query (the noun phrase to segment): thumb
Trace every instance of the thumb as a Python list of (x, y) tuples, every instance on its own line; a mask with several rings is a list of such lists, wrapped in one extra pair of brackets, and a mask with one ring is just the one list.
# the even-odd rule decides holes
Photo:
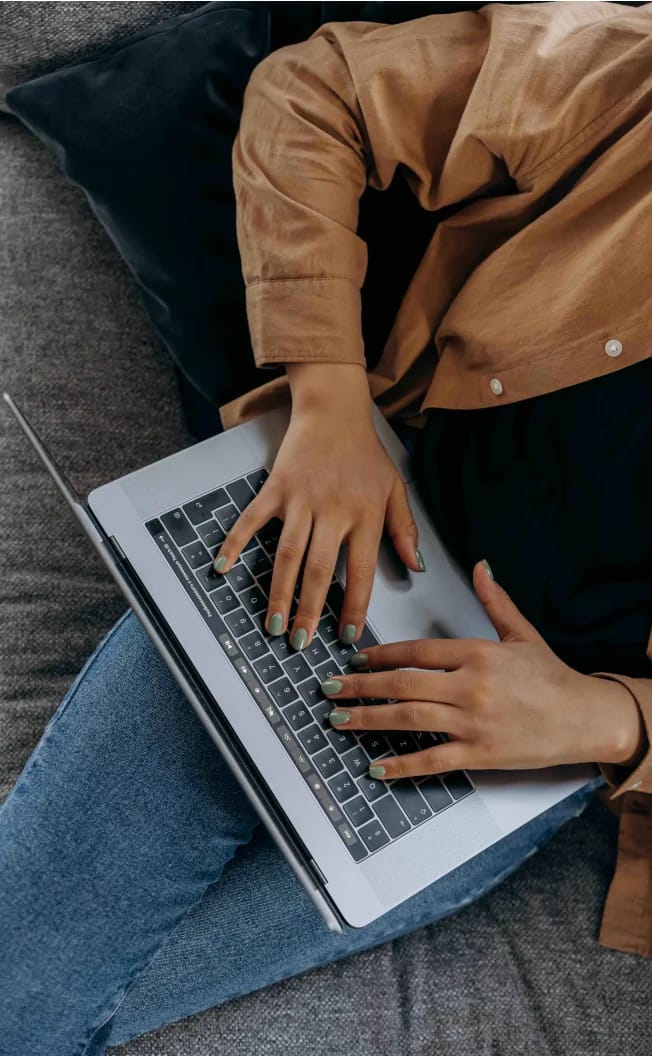
[(473, 584), (477, 595), (497, 631), (501, 641), (543, 641), (542, 636), (520, 611), (508, 594), (494, 579), (488, 563), (483, 559), (475, 564), (473, 571)]
[(420, 552), (418, 548), (418, 530), (412, 514), (407, 495), (407, 489), (400, 476), (396, 474), (385, 512), (385, 523), (386, 529), (400, 558), (407, 567), (416, 572), (425, 571), (425, 566)]

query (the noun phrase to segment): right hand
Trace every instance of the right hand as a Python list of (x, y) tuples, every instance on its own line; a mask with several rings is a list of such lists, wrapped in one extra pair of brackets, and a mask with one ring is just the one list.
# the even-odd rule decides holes
[(294, 648), (301, 649), (311, 641), (322, 613), (342, 541), (347, 543), (346, 585), (338, 634), (348, 645), (360, 636), (366, 616), (384, 524), (403, 563), (415, 572), (421, 570), (416, 551), (418, 534), (401, 477), (374, 430), (366, 368), (355, 364), (295, 363), (286, 365), (292, 393), (292, 416), (271, 471), (257, 495), (232, 526), (215, 556), (228, 558), (222, 572), (228, 572), (251, 537), (274, 516), (284, 520), (276, 551), (265, 624), (267, 631), (273, 614), (281, 614), (281, 626), (272, 628), (277, 634), (286, 631), (292, 598), (304, 557), (305, 561), (297, 610), (292, 621), (290, 640)]

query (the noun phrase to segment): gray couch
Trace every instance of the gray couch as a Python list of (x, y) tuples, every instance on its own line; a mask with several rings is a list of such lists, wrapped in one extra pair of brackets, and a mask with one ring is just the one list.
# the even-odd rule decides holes
[[(650, 1053), (652, 961), (600, 948), (596, 941), (601, 909), (614, 864), (617, 820), (597, 798), (584, 815), (569, 823), (550, 844), (493, 893), (454, 917), (370, 952), (287, 981), (161, 1029), (111, 1051), (123, 1056), (304, 1055), (312, 1052), (457, 1056), (643, 1056)], [(0, 112), (0, 381), (25, 409), (80, 492), (195, 442), (182, 414), (174, 369), (147, 321), (130, 274), (89, 209), (83, 195), (66, 181), (48, 151), (15, 118)], [(6, 406), (1, 414), (0, 611), (0, 795), (8, 794), (57, 704), (90, 653), (125, 609), (125, 601), (42, 469)], [(8, 86), (87, 50), (90, 41), (108, 40), (189, 7), (172, 3), (0, 4), (0, 99)], [(52, 8), (61, 27), (59, 36), (52, 29)]]

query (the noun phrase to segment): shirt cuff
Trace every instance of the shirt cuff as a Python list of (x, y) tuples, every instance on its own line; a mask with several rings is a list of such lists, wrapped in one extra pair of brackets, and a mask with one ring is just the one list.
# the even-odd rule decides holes
[(256, 365), (261, 368), (276, 366), (280, 363), (304, 361), (351, 363), (366, 366), (361, 319), (361, 298), (359, 289), (351, 279), (336, 277), (293, 278), (256, 281), (246, 288), (246, 307), (252, 345)]
[(609, 798), (614, 799), (627, 792), (652, 793), (652, 679), (633, 678), (619, 674), (596, 672), (591, 676), (619, 682), (627, 689), (637, 705), (641, 714), (647, 739), (647, 748), (641, 761), (634, 767), (628, 767), (617, 764), (599, 763), (598, 765), (607, 783), (614, 790)]

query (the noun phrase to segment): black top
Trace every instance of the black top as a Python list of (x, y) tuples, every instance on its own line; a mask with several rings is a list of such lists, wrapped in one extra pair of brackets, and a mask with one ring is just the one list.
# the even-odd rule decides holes
[(485, 556), (499, 582), (559, 656), (572, 667), (585, 673), (602, 670), (650, 678), (651, 667), (645, 653), (652, 622), (652, 358), (610, 374), (548, 394), (506, 405), (472, 410), (431, 409), (414, 451), (417, 481), (433, 522), (447, 548), (470, 578), (474, 563)]

